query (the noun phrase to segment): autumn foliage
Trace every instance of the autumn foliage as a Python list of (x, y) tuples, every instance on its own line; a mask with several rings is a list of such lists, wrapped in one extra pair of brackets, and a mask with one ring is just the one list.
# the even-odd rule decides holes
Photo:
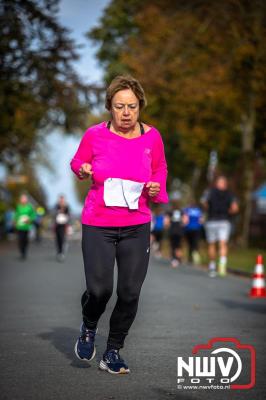
[[(98, 57), (105, 67), (107, 83), (116, 73), (130, 73), (135, 76), (142, 82), (147, 94), (149, 105), (143, 117), (147, 122), (155, 125), (161, 130), (165, 142), (170, 175), (170, 182), (175, 176), (193, 184), (192, 191), (199, 192), (206, 183), (206, 174), (211, 150), (217, 151), (219, 160), (218, 171), (227, 173), (234, 180), (235, 186), (241, 200), (244, 220), (248, 221), (250, 216), (250, 194), (254, 187), (254, 171), (256, 159), (265, 157), (265, 117), (266, 61), (265, 31), (266, 3), (262, 0), (249, 1), (243, 0), (230, 0), (219, 2), (194, 0), (182, 1), (136, 1), (123, 2), (119, 0), (113, 0), (107, 8), (99, 25), (89, 33), (90, 37), (100, 45)], [(198, 178), (193, 180), (196, 170)], [(244, 223), (243, 229), (248, 230)]]

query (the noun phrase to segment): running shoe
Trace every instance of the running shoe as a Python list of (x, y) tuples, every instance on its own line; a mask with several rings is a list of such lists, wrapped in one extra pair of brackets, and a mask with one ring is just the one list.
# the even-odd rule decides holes
[(58, 253), (56, 257), (56, 260), (59, 262), (64, 262), (65, 258), (65, 255), (62, 253)]
[(81, 326), (80, 333), (81, 333), (75, 345), (75, 353), (78, 359), (86, 361), (91, 361), (95, 356), (96, 352), (96, 348), (94, 342), (95, 340), (95, 336), (97, 332), (97, 329), (93, 330), (87, 329), (84, 323), (83, 322)]
[(210, 276), (208, 277), (215, 278), (217, 275), (216, 270), (209, 269), (208, 275)]
[(218, 271), (219, 275), (224, 277), (225, 275), (226, 277), (227, 271), (226, 264), (224, 263), (219, 263), (218, 266)]
[(112, 349), (110, 350), (105, 352), (101, 361), (100, 360), (99, 368), (108, 372), (112, 374), (128, 374), (130, 371), (127, 365), (121, 357), (119, 353), (119, 350)]
[(180, 264), (179, 260), (175, 259), (174, 258), (171, 262), (171, 267), (173, 268), (177, 268)]
[(195, 251), (193, 251), (192, 254), (192, 259), (193, 263), (197, 265), (200, 264), (201, 260), (201, 258), (199, 252)]
[(154, 255), (156, 259), (161, 259), (162, 257), (162, 255), (160, 251), (156, 251)]

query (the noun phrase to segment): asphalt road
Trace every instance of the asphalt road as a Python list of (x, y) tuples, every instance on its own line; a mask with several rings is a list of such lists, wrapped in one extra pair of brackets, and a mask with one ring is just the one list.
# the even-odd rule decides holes
[[(0, 349), (0, 400), (70, 400), (74, 399), (99, 400), (145, 399), (150, 400), (178, 399), (182, 400), (211, 399), (236, 399), (261, 400), (266, 398), (266, 384), (264, 376), (266, 363), (265, 326), (266, 299), (249, 299), (247, 295), (251, 284), (250, 280), (232, 276), (214, 279), (208, 278), (205, 271), (191, 266), (183, 266), (178, 269), (171, 269), (167, 262), (151, 259), (148, 275), (143, 286), (138, 314), (121, 354), (128, 363), (131, 370), (130, 375), (114, 376), (99, 370), (98, 366), (107, 338), (109, 317), (115, 301), (115, 291), (99, 324), (96, 358), (89, 364), (76, 360), (73, 350), (80, 324), (80, 295), (84, 288), (83, 267), (79, 242), (71, 242), (65, 263), (59, 264), (55, 260), (53, 243), (46, 241), (39, 246), (32, 243), (28, 260), (24, 263), (18, 260), (16, 249), (13, 245), (0, 248), (0, 302), (1, 306)], [(254, 346), (257, 352), (256, 365), (256, 385), (252, 390), (177, 389), (177, 356), (187, 357), (192, 355), (192, 348), (216, 337), (232, 337)], [(249, 370), (246, 364), (243, 369)]]

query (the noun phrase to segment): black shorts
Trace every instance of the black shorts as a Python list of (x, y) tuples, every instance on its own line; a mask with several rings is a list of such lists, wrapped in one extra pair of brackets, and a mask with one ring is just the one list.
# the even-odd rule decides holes
[(172, 235), (169, 237), (172, 250), (173, 249), (177, 249), (181, 247), (182, 236), (181, 234), (179, 235)]
[(156, 242), (161, 242), (163, 238), (163, 231), (153, 231), (151, 232), (152, 234), (155, 238)]

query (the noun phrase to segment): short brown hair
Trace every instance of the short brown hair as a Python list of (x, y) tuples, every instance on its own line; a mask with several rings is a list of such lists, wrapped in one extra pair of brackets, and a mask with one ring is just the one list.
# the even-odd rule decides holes
[(127, 89), (131, 89), (139, 101), (139, 107), (141, 111), (146, 105), (147, 104), (144, 91), (141, 85), (138, 80), (137, 80), (131, 76), (127, 75), (126, 76), (120, 75), (113, 79), (106, 91), (105, 106), (108, 111), (110, 112), (112, 99), (117, 92), (121, 90)]

